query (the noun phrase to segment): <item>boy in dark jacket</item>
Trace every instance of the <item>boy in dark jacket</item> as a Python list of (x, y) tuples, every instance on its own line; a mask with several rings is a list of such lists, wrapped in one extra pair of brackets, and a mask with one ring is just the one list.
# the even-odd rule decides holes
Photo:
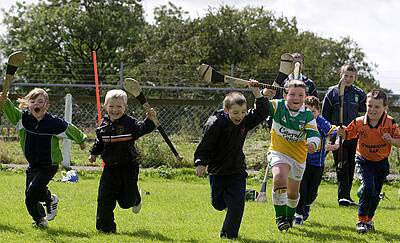
[[(350, 196), (355, 168), (355, 157), (357, 142), (357, 138), (344, 141), (342, 147), (342, 161), (338, 161), (340, 157), (337, 150), (333, 152), (335, 167), (336, 167), (338, 184), (338, 202), (339, 206), (344, 206), (357, 205)], [(353, 64), (346, 64), (341, 67), (340, 76), (344, 78), (345, 83), (345, 87), (343, 101), (343, 125), (347, 126), (352, 121), (360, 115), (358, 114), (366, 111), (366, 95), (364, 91), (354, 85), (357, 75), (357, 71)], [(330, 87), (323, 100), (322, 116), (333, 125), (339, 125), (339, 112), (340, 108), (339, 97), (339, 92), (338, 85)]]
[[(4, 113), (7, 119), (15, 126), (18, 131), (20, 143), (25, 156), (29, 164), (26, 173), (26, 179), (25, 202), (27, 210), (34, 220), (34, 225), (43, 228), (48, 227), (48, 221), (53, 220), (57, 213), (57, 208), (59, 199), (56, 195), (51, 193), (47, 186), (57, 172), (59, 165), (63, 158), (59, 145), (59, 138), (67, 138), (73, 140), (80, 145), (81, 150), (85, 148), (85, 143), (86, 135), (72, 124), (47, 112), (49, 105), (49, 97), (46, 91), (39, 88), (35, 88), (28, 93), (24, 98), (18, 99), (19, 104), (19, 108), (15, 107), (13, 103), (7, 98), (7, 94), (0, 93), (0, 108)], [(46, 206), (47, 216), (42, 204), (43, 202)]]
[(139, 121), (124, 113), (127, 107), (127, 94), (122, 90), (112, 90), (107, 92), (105, 99), (104, 107), (107, 113), (103, 118), (101, 125), (97, 128), (96, 133), (97, 138), (95, 143), (90, 151), (89, 162), (96, 162), (96, 155), (101, 155), (104, 162), (104, 169), (100, 179), (97, 202), (98, 201), (96, 221), (96, 229), (102, 232), (116, 232), (116, 225), (114, 221), (114, 215), (113, 211), (116, 206), (116, 202), (124, 209), (132, 208), (133, 213), (139, 213), (141, 206), (141, 198), (137, 184), (139, 169), (139, 165), (136, 160), (138, 153), (134, 145), (135, 141), (140, 137), (154, 130), (155, 126), (154, 121), (156, 114), (153, 109), (147, 110), (147, 118), (143, 121)]
[(307, 153), (306, 166), (300, 185), (300, 197), (299, 202), (296, 208), (295, 219), (295, 224), (302, 224), (308, 218), (311, 205), (317, 197), (318, 189), (323, 175), (325, 163), (326, 151), (332, 151), (339, 148), (339, 144), (326, 144), (327, 138), (336, 136), (336, 127), (330, 124), (325, 118), (320, 115), (320, 102), (318, 98), (314, 96), (308, 96), (305, 101), (306, 107), (312, 112), (315, 119), (316, 119), (317, 125), (321, 140), (320, 147), (313, 153)]
[(241, 93), (237, 92), (229, 93), (224, 100), (224, 109), (216, 112), (209, 118), (204, 127), (204, 135), (195, 152), (194, 157), (197, 176), (203, 176), (206, 168), (208, 172), (211, 190), (211, 203), (214, 208), (220, 211), (227, 209), (226, 216), (220, 234), (220, 238), (237, 238), (244, 210), (245, 199), (246, 179), (247, 175), (246, 171), (245, 156), (243, 152), (243, 147), (247, 133), (254, 128), (264, 120), (268, 113), (268, 100), (262, 97), (259, 88), (256, 88), (257, 81), (251, 80), (248, 85), (252, 92), (256, 98), (255, 108), (251, 109), (247, 112), (247, 104), (246, 99)]

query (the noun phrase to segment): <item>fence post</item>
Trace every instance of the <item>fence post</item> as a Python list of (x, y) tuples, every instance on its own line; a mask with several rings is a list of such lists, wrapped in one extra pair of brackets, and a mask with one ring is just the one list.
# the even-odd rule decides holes
[[(67, 137), (63, 138), (63, 147), (62, 151), (63, 159), (62, 164), (64, 167), (64, 168), (68, 169), (70, 168), (71, 154), (71, 139), (70, 141)], [(67, 94), (65, 97), (65, 110), (64, 117), (67, 122), (71, 123), (72, 121), (72, 96), (71, 94)]]

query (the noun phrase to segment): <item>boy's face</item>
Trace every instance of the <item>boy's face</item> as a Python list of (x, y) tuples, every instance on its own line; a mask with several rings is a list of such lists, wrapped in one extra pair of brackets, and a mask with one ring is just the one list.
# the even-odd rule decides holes
[(241, 105), (235, 104), (233, 105), (232, 105), (230, 109), (225, 108), (224, 110), (229, 114), (229, 117), (232, 122), (236, 125), (239, 125), (242, 121), (245, 116), (246, 116), (247, 112), (247, 105), (245, 104)]
[(290, 88), (289, 88), (288, 92), (285, 96), (285, 101), (286, 99), (288, 108), (292, 111), (297, 111), (301, 108), (304, 103), (305, 99), (305, 89), (301, 87), (292, 87)]
[(48, 107), (48, 103), (46, 99), (43, 95), (39, 95), (35, 98), (31, 99), (28, 100), (28, 109), (32, 114), (35, 118), (39, 120), (42, 119), (47, 111)]
[(351, 86), (354, 82), (356, 78), (356, 72), (350, 71), (345, 71), (340, 75), (344, 76), (345, 86)]
[(114, 121), (118, 119), (125, 113), (126, 107), (124, 100), (121, 98), (122, 99), (110, 98), (105, 104), (105, 109), (111, 121)]
[(315, 107), (308, 105), (305, 106), (313, 113), (314, 119), (316, 119), (320, 113), (319, 109)]
[(375, 121), (379, 120), (388, 107), (386, 106), (384, 106), (383, 101), (382, 99), (377, 99), (370, 97), (368, 97), (366, 102), (367, 110), (367, 115), (369, 119)]

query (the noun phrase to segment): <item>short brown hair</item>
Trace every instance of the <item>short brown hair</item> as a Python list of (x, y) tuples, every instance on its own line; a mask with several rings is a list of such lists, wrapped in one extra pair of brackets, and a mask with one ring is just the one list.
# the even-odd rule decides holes
[(224, 108), (229, 109), (234, 105), (236, 104), (240, 106), (244, 105), (245, 103), (247, 106), (247, 102), (246, 99), (242, 93), (238, 92), (229, 92), (225, 97), (223, 103)]
[(28, 101), (32, 99), (36, 99), (38, 96), (43, 95), (43, 96), (47, 104), (49, 100), (49, 97), (47, 93), (44, 89), (39, 88), (35, 88), (29, 92), (25, 97), (21, 98), (20, 97), (17, 101), (20, 103), (19, 106), (20, 109), (24, 109), (28, 108)]
[(357, 72), (357, 70), (354, 65), (355, 64), (349, 63), (342, 65), (341, 70), (340, 68), (340, 72), (341, 74), (345, 72), (345, 71), (356, 72)]
[(305, 105), (307, 105), (311, 107), (316, 108), (319, 112), (320, 110), (320, 102), (318, 98), (314, 96), (307, 96), (305, 100)]
[(383, 105), (386, 106), (387, 106), (388, 100), (386, 93), (383, 90), (379, 89), (375, 89), (371, 90), (367, 95), (367, 98), (373, 98), (378, 100), (382, 100), (383, 101)]

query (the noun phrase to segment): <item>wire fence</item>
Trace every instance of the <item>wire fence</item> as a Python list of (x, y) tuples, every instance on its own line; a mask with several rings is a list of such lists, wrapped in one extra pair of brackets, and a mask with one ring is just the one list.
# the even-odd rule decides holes
[[(252, 106), (253, 100), (251, 93), (247, 89), (225, 88), (178, 87), (162, 87), (142, 86), (143, 90), (148, 99), (150, 104), (155, 107), (159, 120), (168, 134), (182, 134), (189, 135), (195, 139), (201, 138), (203, 125), (211, 114), (215, 111), (222, 108), (222, 101), (226, 93), (233, 91), (241, 91), (248, 98), (249, 106)], [(88, 89), (87, 84), (79, 89), (73, 91), (72, 123), (87, 133), (90, 137), (94, 138), (94, 133), (97, 126), (97, 109), (95, 99), (95, 95), (87, 96), (87, 92), (80, 91), (80, 89)], [(64, 100), (64, 96), (55, 95), (51, 95), (49, 112), (60, 117), (64, 117), (65, 104)], [(145, 115), (141, 105), (134, 98), (130, 98), (128, 102), (127, 114), (139, 119), (143, 119)], [(10, 138), (17, 137), (14, 127), (5, 119), (4, 114), (0, 113), (0, 129), (2, 137)], [(398, 121), (400, 120), (400, 110), (398, 106), (393, 106), (389, 113)], [(111, 86), (102, 86), (101, 94), (105, 94), (107, 90), (114, 88), (121, 88), (117, 85)], [(18, 95), (10, 95), (10, 99), (15, 101)], [(208, 97), (208, 99), (198, 99), (197, 96)], [(67, 89), (60, 86), (56, 89)], [(104, 109), (102, 113), (104, 116)]]

